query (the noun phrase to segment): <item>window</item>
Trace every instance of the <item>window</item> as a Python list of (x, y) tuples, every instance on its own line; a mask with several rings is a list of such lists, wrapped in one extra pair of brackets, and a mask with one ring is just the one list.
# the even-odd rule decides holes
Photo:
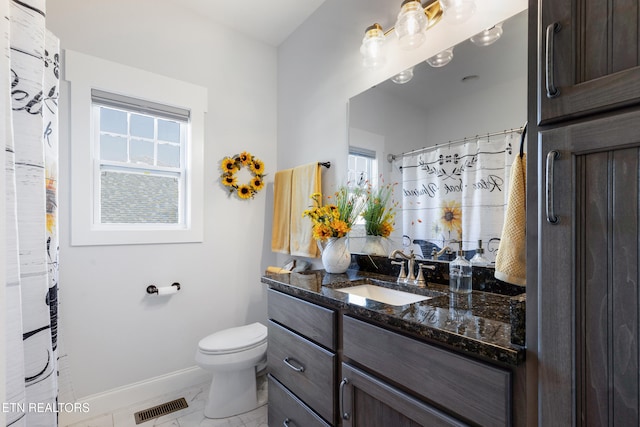
[(189, 110), (171, 110), (166, 106), (154, 104), (152, 109), (143, 101), (99, 91), (94, 89), (92, 93), (92, 108), (94, 168), (93, 173), (94, 188), (98, 189), (96, 193), (94, 212), (94, 225), (122, 224), (162, 224), (184, 227), (185, 215), (186, 172), (185, 157)]
[(66, 51), (66, 79), (71, 83), (71, 217), (71, 245), (134, 244), (188, 242), (202, 241), (204, 115), (207, 101), (206, 89), (145, 71), (114, 63), (71, 51)]
[(363, 188), (369, 183), (375, 187), (377, 184), (376, 159), (376, 155), (375, 151), (363, 148), (349, 146), (348, 169), (348, 181), (350, 186), (355, 186)]
[[(348, 160), (348, 181), (350, 189), (356, 188), (365, 189), (368, 185), (377, 186), (376, 152), (365, 148), (350, 146)], [(352, 234), (355, 237), (360, 227), (364, 227), (364, 219), (359, 215), (355, 222), (356, 228)]]

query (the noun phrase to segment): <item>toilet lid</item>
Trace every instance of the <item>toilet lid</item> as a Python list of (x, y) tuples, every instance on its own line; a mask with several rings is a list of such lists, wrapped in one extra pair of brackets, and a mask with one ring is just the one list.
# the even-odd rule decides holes
[(199, 348), (203, 353), (216, 354), (236, 352), (252, 348), (266, 342), (267, 336), (267, 327), (257, 322), (249, 325), (231, 328), (217, 332), (206, 337), (199, 341)]

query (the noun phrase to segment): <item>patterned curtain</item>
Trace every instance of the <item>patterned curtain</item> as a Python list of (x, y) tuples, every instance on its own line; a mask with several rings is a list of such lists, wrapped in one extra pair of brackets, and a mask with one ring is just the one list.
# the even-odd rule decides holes
[(403, 195), (403, 234), (421, 247), (425, 257), (429, 258), (434, 248), (438, 250), (447, 246), (455, 251), (460, 246), (453, 241), (461, 241), (469, 259), (477, 247), (478, 240), (482, 240), (486, 258), (493, 262), (499, 245), (507, 200), (510, 172), (514, 157), (519, 153), (519, 134), (514, 132), (492, 138), (486, 138), (461, 144), (443, 145), (436, 149), (403, 157), (402, 167)]
[(6, 421), (8, 426), (57, 426), (57, 290), (58, 282), (57, 185), (58, 169), (57, 110), (59, 71), (59, 40), (45, 29), (45, 0), (9, 0), (9, 7), (4, 0), (3, 35), (9, 62), (4, 61), (1, 75), (9, 76), (10, 86), (2, 99), (6, 130), (2, 134), (5, 145), (6, 248), (7, 258), (5, 304), (7, 350), (6, 381)]

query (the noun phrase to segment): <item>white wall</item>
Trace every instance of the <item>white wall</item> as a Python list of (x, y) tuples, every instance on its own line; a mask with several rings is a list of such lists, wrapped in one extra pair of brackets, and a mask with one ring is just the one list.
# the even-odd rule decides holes
[[(276, 166), (276, 49), (204, 20), (195, 14), (151, 0), (127, 1), (50, 0), (47, 9), (47, 26), (60, 37), (62, 49), (70, 49), (207, 87), (209, 100), (205, 131), (205, 242), (197, 244), (71, 247), (69, 237), (70, 205), (69, 182), (74, 178), (70, 166), (68, 83), (61, 87), (60, 192), (60, 308), (64, 361), (76, 399), (193, 366), (198, 340), (220, 329), (266, 319), (266, 292), (259, 278), (266, 267), (276, 260), (269, 249), (272, 205), (271, 185)], [(265, 162), (269, 187), (247, 202), (229, 198), (218, 183), (219, 162), (223, 157), (247, 150)], [(169, 285), (175, 281), (182, 283), (182, 291), (168, 298), (146, 296), (147, 284)]]

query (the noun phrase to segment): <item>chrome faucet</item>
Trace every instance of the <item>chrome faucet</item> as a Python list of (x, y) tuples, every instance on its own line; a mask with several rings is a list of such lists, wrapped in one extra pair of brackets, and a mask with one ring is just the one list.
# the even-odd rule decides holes
[[(404, 281), (407, 283), (413, 283), (415, 280), (414, 270), (415, 258), (416, 260), (413, 250), (410, 251), (410, 255), (407, 255), (399, 249), (395, 249), (389, 256), (390, 259), (395, 259), (398, 255), (403, 258), (408, 260), (408, 267), (407, 265), (408, 275)], [(398, 277), (398, 281), (400, 281), (402, 277)], [(402, 268), (401, 271), (402, 274)]]
[(436, 269), (435, 265), (430, 265), (422, 263), (418, 263), (418, 275), (414, 282), (417, 286), (421, 287), (425, 287), (426, 285), (426, 281), (423, 274), (423, 269), (428, 269), (433, 271)]
[(433, 260), (438, 260), (440, 256), (444, 254), (444, 253), (448, 254), (452, 254), (452, 250), (450, 247), (446, 246), (439, 251), (435, 248), (432, 249), (431, 255)]

